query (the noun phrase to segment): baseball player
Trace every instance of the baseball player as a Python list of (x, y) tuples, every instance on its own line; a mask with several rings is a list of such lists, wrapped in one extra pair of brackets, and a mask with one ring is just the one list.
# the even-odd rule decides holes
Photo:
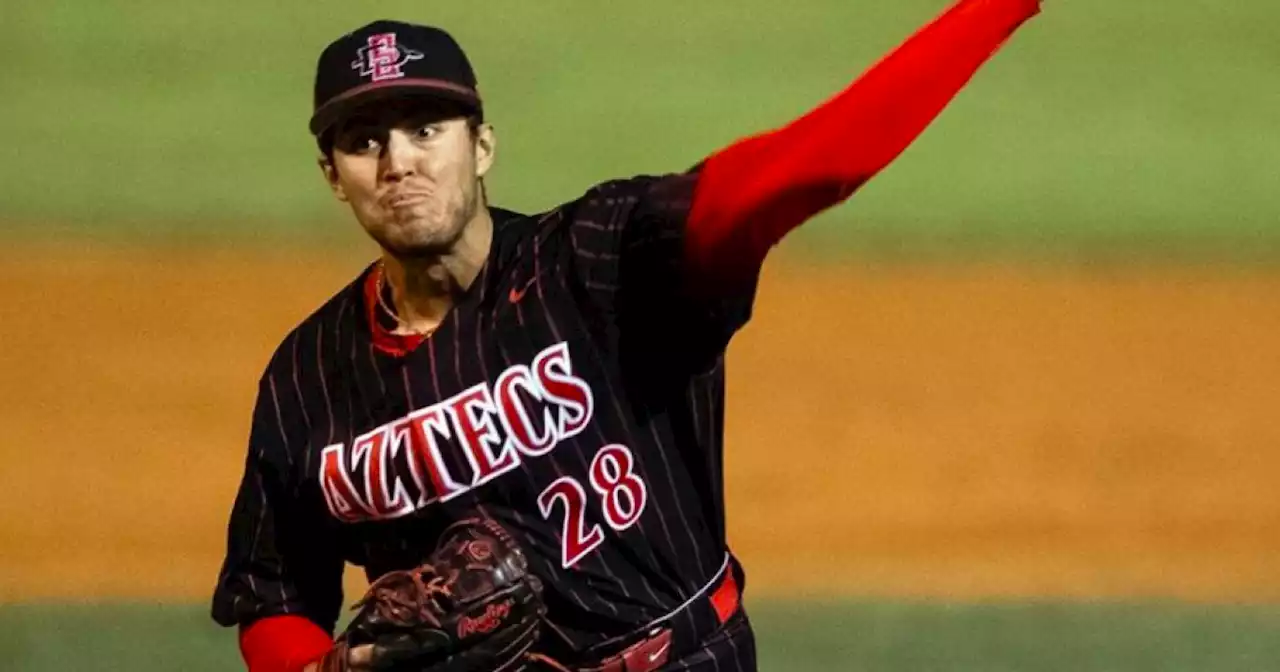
[[(745, 574), (726, 545), (722, 474), (725, 347), (749, 316), (758, 272), (769, 249), (802, 221), (846, 199), (905, 149), (1018, 27), (1039, 11), (1040, 0), (960, 0), (841, 92), (787, 126), (734, 143), (681, 172), (606, 182), (547, 212), (528, 216), (489, 206), (483, 179), (494, 164), (496, 145), (470, 63), (455, 40), (438, 28), (379, 20), (336, 39), (319, 56), (310, 129), (318, 141), (324, 178), (383, 254), (290, 333), (276, 350), (260, 380), (244, 475), (230, 518), (227, 551), (212, 601), (215, 621), (239, 627), (241, 652), (252, 672), (385, 669), (755, 670), (754, 639), (741, 599)], [(351, 628), (334, 639), (344, 561), (362, 566), (374, 584)], [(471, 583), (459, 566), (488, 577)], [(481, 521), (458, 533), (458, 521)]]

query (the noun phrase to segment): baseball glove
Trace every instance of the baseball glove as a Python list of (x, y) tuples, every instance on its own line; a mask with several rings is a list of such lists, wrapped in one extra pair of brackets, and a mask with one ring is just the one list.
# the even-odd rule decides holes
[(508, 534), (499, 524), (487, 518), (461, 520), (445, 530), (437, 547), (422, 567), (389, 573), (372, 583), (363, 599), (353, 607), (359, 612), (320, 664), (320, 672), (345, 672), (352, 669), (350, 650), (370, 644), (369, 662), (357, 669), (384, 672), (504, 672), (521, 669), (530, 646), (536, 641), (545, 607), (541, 599), (542, 583), (528, 571), (526, 558)]

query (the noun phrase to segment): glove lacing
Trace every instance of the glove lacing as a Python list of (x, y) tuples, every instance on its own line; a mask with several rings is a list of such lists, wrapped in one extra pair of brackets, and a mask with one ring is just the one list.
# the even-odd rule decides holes
[[(444, 577), (438, 575), (431, 566), (425, 565), (414, 569), (392, 571), (374, 581), (369, 587), (365, 596), (352, 607), (357, 610), (372, 604), (376, 614), (387, 622), (406, 627), (426, 622), (435, 627), (443, 627), (437, 615), (442, 611), (435, 601), (438, 597), (451, 597), (452, 593)], [(411, 585), (411, 589), (406, 589), (406, 583)]]

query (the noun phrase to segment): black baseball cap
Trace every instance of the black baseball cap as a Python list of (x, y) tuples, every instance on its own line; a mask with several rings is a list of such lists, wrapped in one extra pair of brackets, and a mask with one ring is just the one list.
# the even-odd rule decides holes
[(387, 98), (424, 97), (456, 103), (469, 113), (482, 114), (482, 105), (473, 68), (461, 47), (447, 32), (440, 28), (379, 19), (337, 39), (326, 47), (319, 57), (315, 81), (313, 114), (308, 125), (312, 134), (319, 137), (347, 112), (369, 101)]

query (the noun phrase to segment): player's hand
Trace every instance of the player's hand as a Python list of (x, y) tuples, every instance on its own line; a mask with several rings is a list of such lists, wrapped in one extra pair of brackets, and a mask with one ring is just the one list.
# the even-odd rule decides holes
[(360, 645), (351, 649), (349, 653), (349, 669), (353, 672), (360, 672), (371, 669), (373, 645)]
[(345, 665), (328, 657), (323, 661), (312, 663), (304, 667), (303, 672), (367, 672), (372, 669), (371, 665), (373, 645), (360, 645), (347, 650), (347, 657)]

